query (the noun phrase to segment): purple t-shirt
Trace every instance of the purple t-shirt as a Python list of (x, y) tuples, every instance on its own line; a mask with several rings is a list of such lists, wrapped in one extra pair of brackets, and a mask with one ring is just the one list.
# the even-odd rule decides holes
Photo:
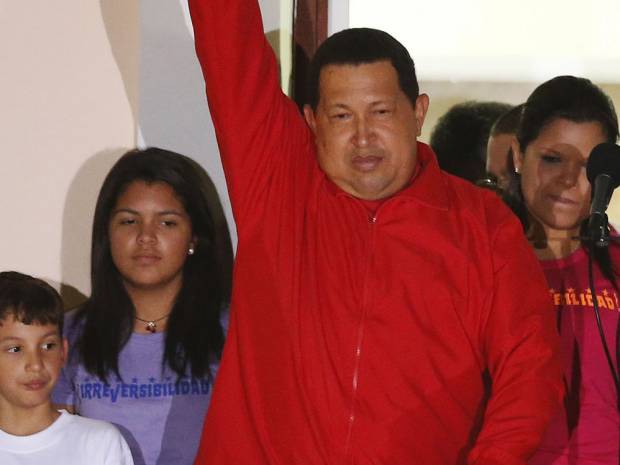
[[(166, 366), (162, 372), (161, 357), (164, 349), (165, 333), (133, 334), (119, 355), (119, 369), (123, 382), (111, 374), (107, 385), (97, 377), (85, 371), (84, 367), (76, 362), (76, 357), (71, 357), (54, 390), (52, 397), (54, 402), (60, 404), (74, 405), (76, 412), (85, 417), (101, 419), (112, 423), (118, 427), (130, 447), (136, 465), (192, 465), (198, 447), (204, 419), (211, 395), (212, 383), (207, 379), (197, 379), (184, 378), (177, 384), (177, 375)], [(72, 328), (72, 313), (65, 318), (70, 351), (77, 336)], [(212, 375), (216, 375), (217, 365), (211, 364)]]
[[(588, 268), (588, 257), (582, 248), (566, 258), (541, 262), (550, 287), (549, 291), (558, 313), (558, 324), (561, 337), (561, 352), (567, 391), (565, 405), (551, 423), (537, 453), (530, 461), (529, 465), (608, 465), (618, 463), (618, 451), (620, 444), (620, 417), (617, 409), (614, 383), (604, 351), (596, 322), (593, 306), (594, 298), (598, 303), (604, 332), (613, 361), (616, 367), (616, 335), (620, 314), (619, 294), (594, 263), (596, 298), (589, 291)], [(611, 246), (612, 262), (620, 264), (620, 246)]]

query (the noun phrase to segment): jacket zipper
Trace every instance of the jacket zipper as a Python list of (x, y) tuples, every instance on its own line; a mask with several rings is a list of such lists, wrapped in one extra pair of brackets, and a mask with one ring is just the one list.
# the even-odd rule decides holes
[[(368, 307), (368, 286), (364, 285), (363, 289), (362, 312), (358, 329), (356, 345), (354, 355), (354, 369), (352, 379), (352, 385), (351, 406), (348, 421), (348, 429), (345, 444), (345, 457), (349, 455), (350, 451), (353, 428), (356, 417), (356, 411), (355, 407), (356, 401), (356, 397), (359, 381), (359, 373), (366, 318)], [(369, 278), (369, 271), (374, 249), (375, 232), (376, 228), (375, 225), (377, 221), (377, 211), (373, 215), (368, 215), (368, 220), (370, 227), (369, 250), (364, 279), (364, 284), (366, 284)]]

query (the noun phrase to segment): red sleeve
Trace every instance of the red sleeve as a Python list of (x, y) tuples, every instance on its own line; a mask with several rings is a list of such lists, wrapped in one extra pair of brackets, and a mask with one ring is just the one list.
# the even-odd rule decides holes
[(524, 465), (537, 448), (548, 423), (559, 406), (562, 392), (562, 378), (560, 361), (558, 356), (559, 340), (555, 323), (554, 310), (544, 275), (530, 245), (526, 242), (519, 222), (511, 215), (496, 232), (492, 245), (495, 280), (493, 295), (484, 332), (481, 336), (487, 365), (492, 381), (491, 394), (486, 410), (482, 429), (468, 460), (469, 465)]
[(283, 94), (280, 88), (278, 66), (274, 54), (263, 33), (261, 14), (256, 0), (190, 0), (189, 4), (195, 35), (196, 50), (205, 77), (207, 94), (211, 115), (213, 120), (234, 213), (238, 228), (245, 226), (246, 216), (257, 209), (257, 202), (266, 198), (265, 191), (277, 171), (287, 171), (300, 153), (307, 154), (311, 140), (309, 131), (295, 104)]

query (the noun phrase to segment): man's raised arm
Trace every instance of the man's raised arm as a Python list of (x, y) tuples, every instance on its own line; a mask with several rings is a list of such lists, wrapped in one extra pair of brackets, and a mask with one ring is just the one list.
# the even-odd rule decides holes
[(227, 180), (230, 195), (237, 223), (242, 222), (250, 200), (255, 201), (265, 182), (284, 162), (282, 159), (297, 153), (300, 145), (310, 143), (309, 132), (294, 103), (283, 94), (280, 89), (278, 66), (273, 52), (264, 35), (260, 11), (256, 0), (188, 0), (195, 33), (196, 49), (206, 82), (207, 96)]

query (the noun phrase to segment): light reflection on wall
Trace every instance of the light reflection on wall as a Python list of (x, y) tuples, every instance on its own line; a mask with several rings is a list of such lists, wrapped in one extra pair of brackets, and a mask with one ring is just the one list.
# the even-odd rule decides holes
[(515, 81), (541, 81), (560, 74), (584, 75), (595, 81), (610, 83), (620, 83), (620, 30), (617, 26), (617, 20), (620, 16), (620, 3), (616, 0), (593, 0), (587, 3), (577, 0), (526, 0), (507, 2), (499, 2), (492, 0), (444, 0), (440, 2), (413, 2), (409, 0), (383, 0), (379, 2), (364, 0), (349, 0), (350, 27), (368, 26), (386, 30), (405, 44), (415, 59), (422, 80)]

